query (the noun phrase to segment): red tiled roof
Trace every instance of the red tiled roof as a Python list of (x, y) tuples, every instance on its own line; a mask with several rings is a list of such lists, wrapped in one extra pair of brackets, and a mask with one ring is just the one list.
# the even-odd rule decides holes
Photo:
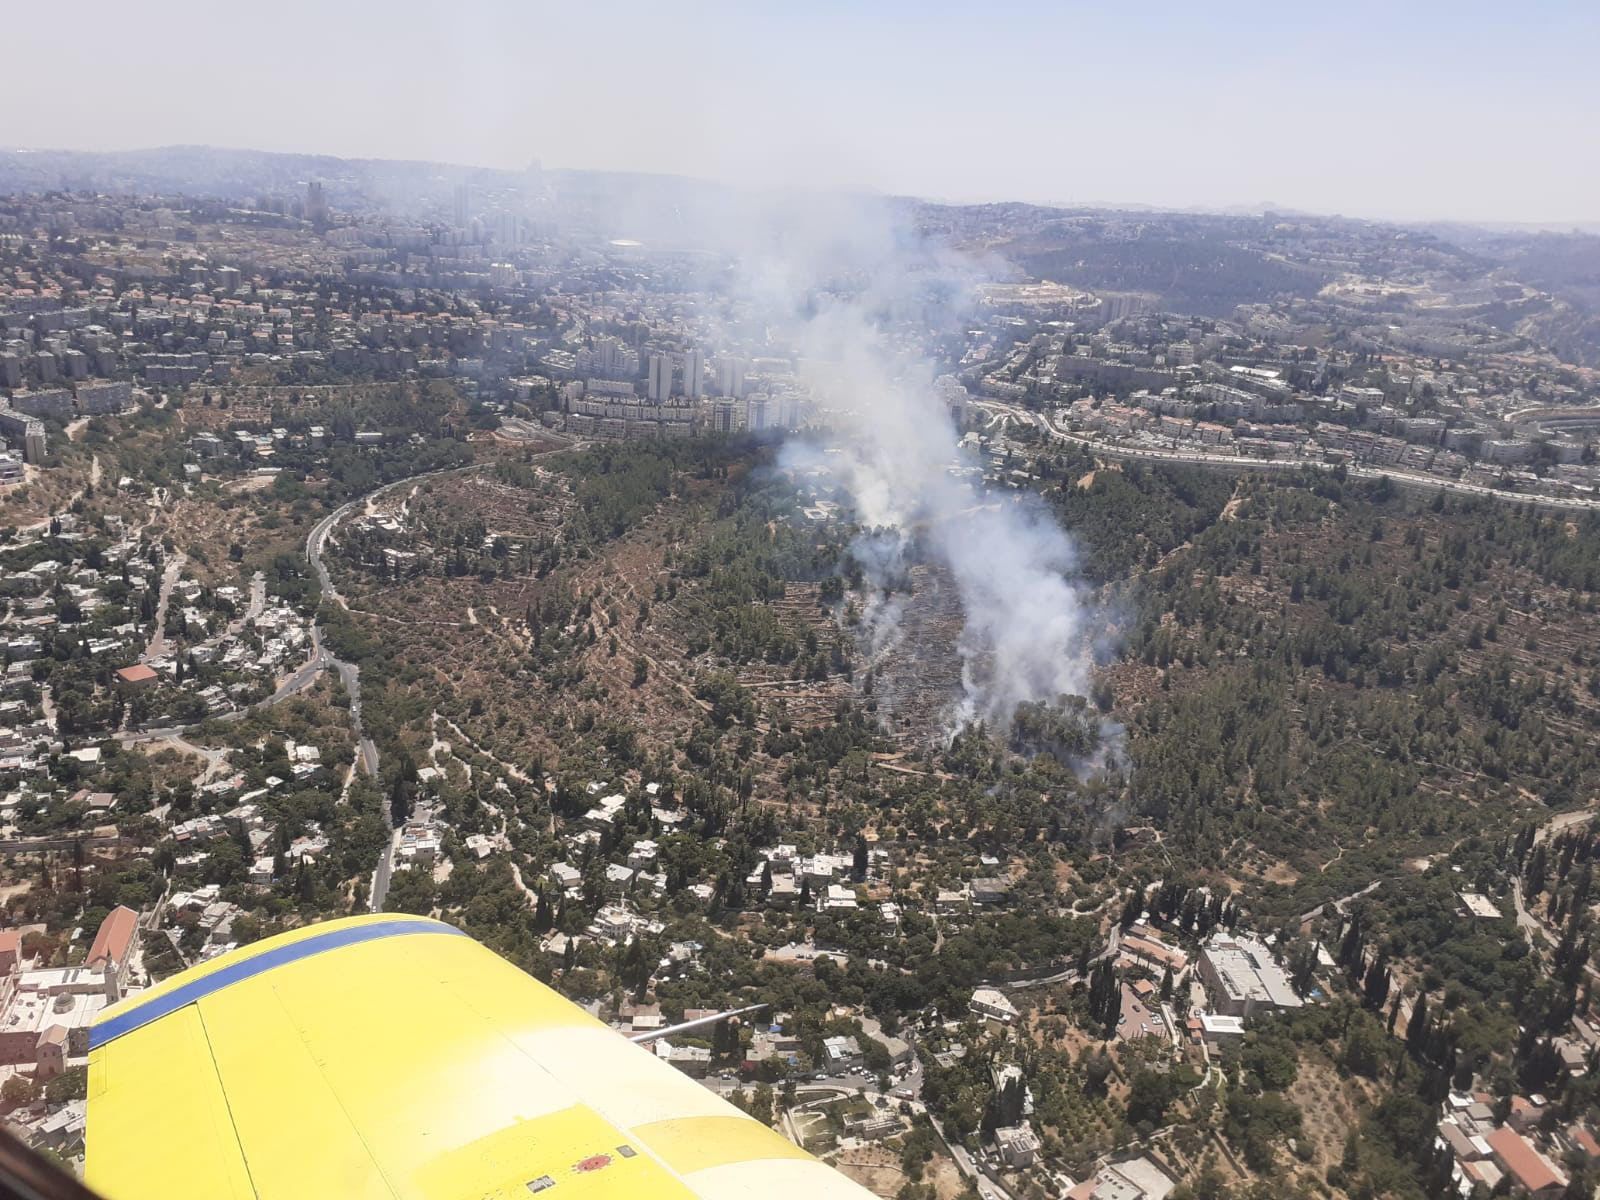
[(0, 930), (0, 954), (7, 953), (20, 954), (20, 947), (21, 931), (14, 930)]
[(1523, 1187), (1535, 1192), (1548, 1188), (1565, 1186), (1567, 1180), (1553, 1169), (1524, 1137), (1508, 1126), (1504, 1126), (1491, 1133), (1486, 1139), (1497, 1157), (1501, 1160), (1507, 1170), (1516, 1177)]
[(126, 962), (137, 923), (137, 912), (125, 906), (118, 906), (103, 921), (96, 935), (85, 964), (92, 969), (103, 966), (108, 959), (114, 959), (119, 966)]

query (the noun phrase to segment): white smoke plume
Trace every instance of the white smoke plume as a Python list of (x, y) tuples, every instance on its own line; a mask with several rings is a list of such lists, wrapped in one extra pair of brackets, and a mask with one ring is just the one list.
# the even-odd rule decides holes
[(948, 716), (950, 733), (980, 721), (1003, 728), (1020, 703), (1086, 694), (1096, 646), (1106, 626), (1077, 575), (1073, 542), (1032, 492), (985, 492), (975, 469), (960, 470), (958, 433), (924, 347), (927, 334), (957, 333), (975, 283), (986, 276), (979, 265), (910, 236), (885, 206), (824, 204), (770, 223), (769, 254), (746, 255), (741, 304), (763, 314), (770, 330), (792, 344), (817, 405), (819, 420), (837, 434), (828, 454), (791, 442), (787, 462), (801, 469), (824, 460), (850, 496), (863, 533), (852, 549), (871, 592), (861, 627), (869, 660), (897, 642), (905, 599), (897, 589), (910, 551), (947, 567), (965, 610), (958, 649), (963, 663), (963, 693)]

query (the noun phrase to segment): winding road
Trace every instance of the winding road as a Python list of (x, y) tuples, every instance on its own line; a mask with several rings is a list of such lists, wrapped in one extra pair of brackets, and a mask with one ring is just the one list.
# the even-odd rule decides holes
[[(1536, 948), (1541, 942), (1549, 948), (1556, 948), (1560, 943), (1560, 937), (1541, 919), (1527, 909), (1524, 899), (1521, 873), (1512, 876), (1512, 887), (1516, 922), (1532, 948)], [(1533, 845), (1537, 846), (1551, 835), (1596, 817), (1596, 809), (1586, 808), (1561, 814), (1542, 825), (1535, 833)], [(1591, 963), (1585, 966), (1585, 973), (1592, 978), (1600, 979), (1600, 969)]]
[[(296, 670), (265, 703), (274, 703), (310, 686), (325, 667), (336, 670), (351, 701), (350, 712), (361, 764), (373, 780), (378, 778), (379, 754), (374, 742), (363, 733), (359, 666), (337, 658), (323, 643), (322, 630), (313, 622), (313, 654), (309, 661)], [(348, 604), (333, 583), (322, 555), (337, 524), (358, 508), (364, 509), (373, 501), (393, 491), (416, 485), (427, 479), (481, 469), (487, 463), (477, 462), (462, 466), (443, 468), (392, 481), (342, 504), (317, 523), (307, 535), (305, 555), (313, 569), (323, 596), (348, 611)], [(381, 912), (392, 875), (396, 839), (389, 804), (380, 805), (388, 835), (373, 874), (370, 895), (370, 912)], [(580, 448), (586, 443), (577, 442), (534, 455), (535, 459)]]
[[(284, 682), (268, 703), (276, 702), (310, 686), (326, 667), (336, 671), (350, 699), (350, 710), (360, 764), (374, 781), (378, 778), (379, 754), (374, 742), (366, 736), (362, 724), (359, 666), (337, 658), (323, 643), (322, 629), (313, 623), (313, 656)], [(313, 527), (307, 538), (305, 551), (324, 597), (348, 610), (348, 604), (332, 582), (322, 555), (328, 540), (338, 523), (354, 511), (392, 491), (414, 485), (428, 478), (478, 469), (485, 464), (475, 463), (464, 466), (440, 469), (393, 481), (337, 507)], [(371, 879), (369, 908), (374, 913), (382, 911), (392, 875), (396, 840), (390, 805), (383, 803), (380, 810), (388, 835)]]

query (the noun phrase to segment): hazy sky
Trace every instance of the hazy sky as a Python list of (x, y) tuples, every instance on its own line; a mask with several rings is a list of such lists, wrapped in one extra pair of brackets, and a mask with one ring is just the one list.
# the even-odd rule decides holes
[(5, 75), (13, 116), (0, 135), (8, 145), (110, 149), (188, 143), (521, 167), (537, 156), (545, 165), (668, 172), (752, 182), (841, 186), (957, 200), (1112, 201), (1211, 207), (1268, 202), (1356, 215), (1568, 222), (1600, 219), (1600, 0), (1426, 0), (990, 2), (614, 3), (610, 2), (277, 0), (267, 5), (83, 0), (74, 5), (20, 4), (4, 20)]

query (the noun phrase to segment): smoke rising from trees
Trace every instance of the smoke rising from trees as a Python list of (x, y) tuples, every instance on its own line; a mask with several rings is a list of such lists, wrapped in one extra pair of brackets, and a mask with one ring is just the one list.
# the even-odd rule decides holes
[(740, 306), (769, 315), (770, 327), (793, 346), (822, 422), (838, 435), (825, 445), (791, 441), (785, 465), (805, 470), (824, 464), (850, 497), (863, 532), (851, 548), (870, 596), (861, 623), (869, 660), (900, 639), (907, 563), (917, 556), (946, 567), (960, 594), (965, 622), (956, 649), (963, 662), (963, 693), (947, 717), (950, 733), (978, 722), (1004, 728), (1019, 704), (1087, 693), (1095, 646), (1107, 625), (1077, 573), (1077, 555), (1071, 539), (1032, 492), (984, 491), (977, 463), (963, 460), (946, 393), (953, 381), (936, 380), (937, 366), (923, 353), (926, 335), (958, 346), (975, 284), (987, 276), (984, 265), (952, 254), (904, 229), (888, 205), (834, 204), (777, 222), (766, 255), (747, 257)]

